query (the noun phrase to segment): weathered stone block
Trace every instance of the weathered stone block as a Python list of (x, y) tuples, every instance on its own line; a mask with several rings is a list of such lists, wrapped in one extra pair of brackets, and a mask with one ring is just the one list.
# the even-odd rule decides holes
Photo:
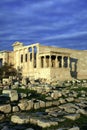
[(4, 114), (0, 114), (0, 121), (4, 119), (5, 117), (5, 115)]
[(22, 100), (18, 105), (21, 110), (26, 110), (26, 107), (27, 109), (28, 104), (27, 100)]
[(66, 103), (65, 99), (61, 98), (59, 100), (60, 105), (61, 104), (62, 104)]
[(65, 99), (69, 102), (73, 102), (74, 100), (74, 98), (73, 97), (69, 97)]
[(64, 116), (66, 118), (74, 121), (80, 118), (80, 114), (72, 114)]
[(21, 114), (19, 115), (15, 115), (11, 116), (11, 120), (13, 123), (22, 124), (28, 124), (30, 119), (29, 116), (24, 115), (26, 114)]
[(18, 99), (18, 94), (16, 90), (3, 90), (3, 94), (9, 94), (10, 100), (13, 101), (17, 101)]
[(58, 125), (58, 122), (54, 122), (53, 120), (53, 122), (48, 120), (40, 119), (42, 120), (38, 120), (37, 125), (43, 128), (46, 128), (52, 126)]
[(19, 107), (17, 106), (13, 106), (12, 108), (12, 112), (18, 112), (19, 111)]
[(26, 110), (30, 110), (33, 109), (33, 104), (34, 106), (33, 100), (28, 100), (27, 102), (28, 104), (26, 108)]
[(45, 102), (44, 101), (40, 101), (40, 108), (44, 108), (45, 106)]
[(11, 105), (10, 104), (6, 104), (4, 105), (0, 105), (0, 111), (4, 113), (10, 113), (11, 111)]
[(67, 130), (80, 130), (80, 128), (78, 127), (74, 127), (69, 129)]
[(35, 102), (34, 105), (34, 109), (39, 109), (40, 107), (40, 103), (39, 102)]
[(52, 101), (46, 101), (46, 107), (48, 107), (52, 106)]
[(36, 125), (37, 125), (38, 120), (37, 117), (30, 117), (30, 123)]
[(53, 101), (53, 103), (51, 103), (55, 106), (58, 106), (60, 104), (58, 100), (57, 101)]
[(52, 95), (51, 93), (51, 97), (54, 99), (57, 99), (62, 96), (62, 93), (58, 91), (54, 90), (56, 91), (53, 91)]

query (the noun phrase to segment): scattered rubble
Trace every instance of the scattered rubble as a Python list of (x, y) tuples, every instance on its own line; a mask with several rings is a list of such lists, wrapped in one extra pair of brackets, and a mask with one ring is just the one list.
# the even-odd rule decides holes
[[(87, 93), (87, 88), (86, 84), (84, 88), (84, 86), (87, 82), (80, 82), (74, 81), (67, 82), (61, 84), (61, 86), (58, 85), (57, 82), (49, 85), (50, 84), (40, 84), (36, 85), (33, 81), (33, 85), (31, 84), (29, 84), (29, 85), (13, 89), (13, 85), (11, 88), (12, 89), (6, 88), (1, 88), (2, 92), (0, 96), (2, 100), (0, 100), (0, 121), (6, 120), (5, 119), (10, 117), (13, 124), (23, 125), (24, 124), (30, 124), (38, 126), (40, 128), (48, 128), (55, 127), (54, 129), (57, 130), (80, 130), (79, 126), (76, 127), (70, 126), (66, 128), (58, 128), (60, 127), (60, 123), (65, 122), (67, 119), (73, 122), (76, 121), (81, 118), (82, 114), (83, 116), (87, 116), (87, 97), (86, 99)], [(29, 127), (24, 130), (34, 130), (34, 128), (31, 128)], [(6, 129), (7, 127), (4, 126), (0, 128), (2, 130)], [(82, 85), (78, 86), (78, 83)], [(10, 130), (9, 127), (7, 128)], [(16, 130), (15, 127), (14, 130)]]

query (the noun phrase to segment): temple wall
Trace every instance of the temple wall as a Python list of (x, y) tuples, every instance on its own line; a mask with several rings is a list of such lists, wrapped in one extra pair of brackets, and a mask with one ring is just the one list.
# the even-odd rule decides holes
[(87, 51), (81, 50), (73, 50), (65, 48), (59, 48), (51, 47), (51, 51), (52, 51), (67, 52), (71, 54), (70, 56), (71, 58), (70, 63), (71, 61), (70, 66), (70, 70), (72, 71), (73, 68), (73, 72), (72, 73), (71, 71), (71, 76), (75, 76), (72, 78), (83, 79), (87, 79)]
[(13, 64), (14, 64), (14, 52), (10, 51), (12, 52), (8, 51), (1, 51), (0, 54), (0, 60), (2, 60), (2, 66), (4, 63)]
[[(37, 66), (38, 68), (38, 62), (39, 64), (38, 59), (39, 46), (38, 48), (39, 45), (38, 43), (36, 44), (29, 45), (27, 46), (23, 46), (23, 44), (21, 48), (20, 45), (21, 47), (20, 42), (19, 44), (18, 42), (13, 45), (14, 46), (13, 51), (14, 49), (14, 65), (16, 69), (20, 68), (22, 72), (22, 75), (25, 77), (27, 77), (31, 75), (31, 77), (33, 77), (35, 72), (34, 71)], [(19, 46), (18, 48), (16, 47)]]
[(49, 79), (50, 81), (50, 68), (44, 68), (42, 69), (38, 69), (38, 73), (37, 78)]
[(60, 69), (54, 69), (52, 68), (50, 72), (51, 80), (52, 81), (59, 80), (63, 81), (61, 80), (71, 80), (72, 79), (70, 75), (70, 69), (64, 69), (66, 68)]
[(7, 63), (10, 64), (14, 65), (14, 52), (12, 51), (8, 53)]
[(80, 79), (87, 79), (87, 51), (79, 51), (81, 52), (72, 53), (72, 55), (71, 56), (76, 58), (77, 60), (77, 66), (76, 66), (78, 74), (77, 73), (77, 78)]
[(50, 51), (50, 47), (46, 46), (44, 46), (40, 45), (39, 48), (39, 53), (49, 52)]
[[(42, 78), (52, 80), (70, 80), (71, 78), (82, 79), (87, 79), (87, 51), (72, 50), (70, 49), (63, 48), (59, 48), (47, 46), (43, 46), (38, 43), (26, 46), (25, 47), (22, 43), (16, 42), (17, 43), (13, 44), (13, 51), (11, 52), (0, 52), (0, 58), (3, 59), (3, 63), (5, 62), (14, 64), (14, 66), (16, 69), (21, 68), (22, 73), (23, 77), (29, 77), (37, 79), (38, 78)], [(65, 64), (66, 61), (66, 66)]]

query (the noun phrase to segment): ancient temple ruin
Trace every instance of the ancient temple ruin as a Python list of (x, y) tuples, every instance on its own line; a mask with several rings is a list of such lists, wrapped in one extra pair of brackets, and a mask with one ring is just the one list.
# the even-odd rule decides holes
[(1, 51), (0, 54), (0, 66), (6, 62), (10, 64), (10, 63), (13, 64), (16, 69), (20, 69), (22, 73), (23, 79), (27, 78), (36, 79), (43, 78), (41, 79), (46, 79), (50, 81), (59, 80), (71, 80), (72, 78), (81, 79), (87, 79), (87, 51), (85, 50), (73, 50), (64, 48), (60, 48), (49, 46), (44, 46), (38, 43), (29, 45), (28, 46), (24, 46), (23, 43), (17, 42), (16, 41), (13, 45), (13, 51)]

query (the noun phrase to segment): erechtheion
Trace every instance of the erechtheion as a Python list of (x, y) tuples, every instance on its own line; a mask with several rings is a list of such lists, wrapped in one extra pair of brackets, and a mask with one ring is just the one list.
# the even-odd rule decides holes
[(87, 79), (87, 51), (85, 50), (74, 50), (63, 48), (54, 47), (48, 46), (44, 46), (38, 43), (29, 45), (28, 46), (24, 46), (23, 43), (17, 42), (16, 41), (13, 45), (13, 51), (0, 51), (0, 65), (4, 64), (5, 62), (13, 64), (16, 69), (20, 68), (21, 69), (23, 78), (31, 78), (36, 79), (41, 78), (46, 79), (51, 81), (52, 80), (71, 80), (72, 78), (81, 79)]

